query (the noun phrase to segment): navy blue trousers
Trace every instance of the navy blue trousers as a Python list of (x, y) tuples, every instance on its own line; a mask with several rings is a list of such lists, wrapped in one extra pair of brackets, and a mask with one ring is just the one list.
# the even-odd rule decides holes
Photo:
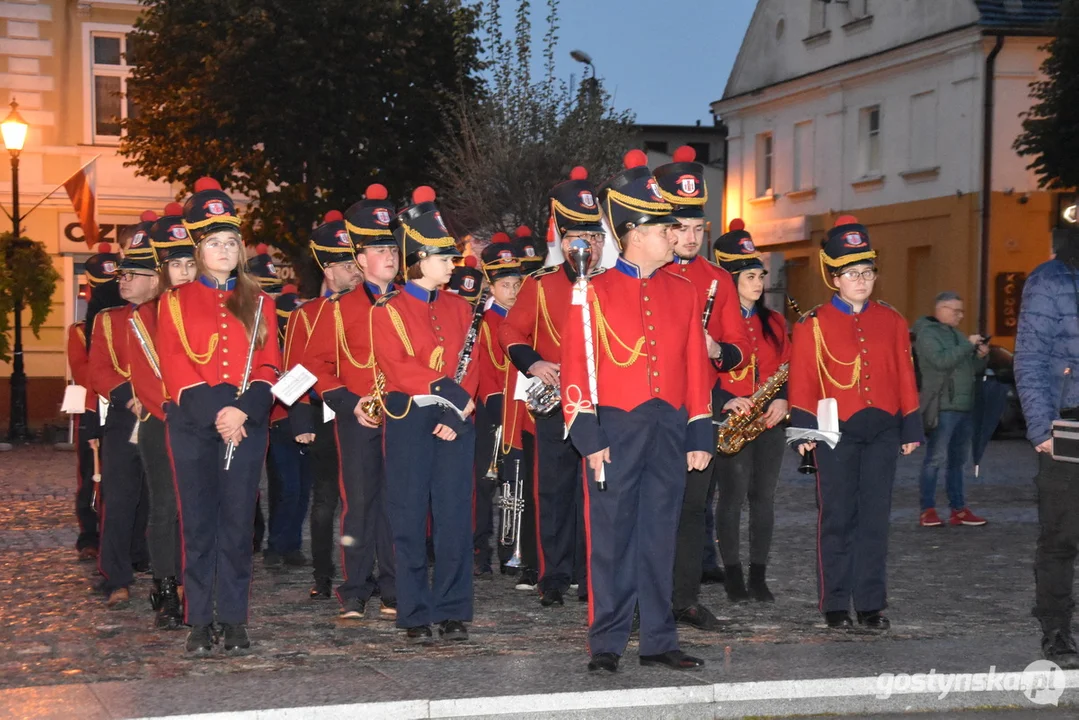
[(582, 458), (569, 439), (564, 437), (564, 422), (561, 414), (546, 418), (537, 417), (533, 475), (536, 488), (538, 533), (540, 541), (540, 591), (555, 589), (565, 593), (572, 582), (577, 582), (579, 595), (584, 597), (587, 585), (587, 566), (585, 560), (584, 486)]
[(622, 655), (629, 640), (635, 605), (640, 605), (640, 655), (652, 655), (678, 649), (678, 638), (671, 604), (676, 534), (685, 485), (687, 413), (661, 401), (650, 401), (628, 412), (608, 407), (599, 407), (599, 421), (610, 443), (611, 463), (605, 466), (607, 491), (599, 492), (590, 478), (584, 493), (588, 519), (589, 613), (589, 649), (592, 655), (605, 652)]
[(842, 436), (834, 451), (821, 442), (816, 447), (818, 508), (818, 571), (819, 611), (824, 612), (840, 611), (849, 612), (852, 599), (856, 612), (880, 611), (886, 607), (886, 566), (892, 492), (900, 446), (900, 422), (898, 418), (875, 409), (859, 411), (840, 427)]
[(239, 624), (247, 622), (253, 551), (252, 530), (261, 469), (266, 458), (269, 432), (266, 424), (245, 423), (247, 436), (235, 449), (230, 470), (224, 471), (226, 445), (212, 427), (197, 427), (179, 405), (170, 405), (167, 411), (168, 442), (177, 485), (183, 546), (183, 569), (185, 592), (185, 621), (192, 625), (209, 625), (215, 619), (224, 624)]
[(339, 481), (342, 506), (340, 521), (341, 536), (353, 538), (352, 544), (341, 543), (341, 565), (344, 580), (335, 591), (340, 602), (356, 597), (366, 601), (372, 596), (376, 586), (372, 574), (377, 557), (379, 572), (377, 584), (382, 600), (392, 601), (396, 598), (395, 567), (392, 534), (387, 513), (385, 468), (383, 459), (382, 430), (363, 427), (354, 417), (338, 416), (335, 424), (339, 457)]
[(473, 510), (473, 541), (475, 560), (478, 565), (489, 567), (491, 563), (492, 552), (493, 518), (493, 501), (500, 488), (500, 478), (490, 479), (486, 477), (495, 448), (495, 433), (501, 422), (501, 407), (499, 402), (492, 402), (490, 407), (479, 400), (475, 411), (476, 443), (474, 470), (475, 484)]
[[(403, 418), (395, 419), (386, 414), (384, 435), (389, 517), (393, 535), (397, 574), (398, 628), (408, 628), (449, 620), (470, 621), (473, 615), (472, 559), (472, 497), (475, 432), (471, 417), (461, 426), (454, 441), (447, 442), (435, 437), (432, 432), (442, 419), (444, 410), (438, 406), (418, 407), (413, 405)], [(429, 511), (432, 518), (432, 532), (435, 558), (432, 583), (428, 581), (427, 522)], [(399, 414), (402, 403), (388, 401), (389, 405)]]
[(280, 555), (300, 550), (302, 543), (302, 530), (307, 511), (311, 485), (309, 472), (305, 472), (303, 446), (297, 443), (288, 419), (282, 419), (270, 427), (267, 473), (268, 479), (269, 534), (267, 549)]
[(102, 589), (108, 592), (134, 583), (133, 564), (140, 564), (148, 560), (146, 537), (149, 504), (145, 477), (137, 446), (129, 441), (137, 418), (123, 405), (131, 396), (114, 393), (102, 435), (101, 445), (102, 478), (100, 492), (102, 505), (98, 568), (105, 579)]

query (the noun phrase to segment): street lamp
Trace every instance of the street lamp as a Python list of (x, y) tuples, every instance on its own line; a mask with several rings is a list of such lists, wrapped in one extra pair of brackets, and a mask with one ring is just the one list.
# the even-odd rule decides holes
[(586, 65), (591, 69), (591, 78), (586, 77), (581, 80), (586, 84), (588, 96), (592, 102), (598, 97), (598, 83), (594, 66), (591, 58), (589, 54), (579, 49), (575, 49), (570, 52), (571, 59)]
[[(14, 333), (12, 373), (10, 379), (10, 411), (9, 442), (22, 442), (29, 439), (27, 416), (27, 385), (24, 367), (21, 319), (23, 304), (20, 288), (18, 295), (14, 299)], [(7, 249), (7, 260), (10, 268), (16, 247), (21, 246), (20, 231), (19, 190), (18, 179), (19, 155), (24, 146), (29, 126), (18, 113), (18, 103), (12, 98), (11, 111), (0, 125), (0, 134), (11, 157), (12, 183), (12, 217), (14, 229), (14, 237)], [(18, 282), (15, 287), (21, 287)]]

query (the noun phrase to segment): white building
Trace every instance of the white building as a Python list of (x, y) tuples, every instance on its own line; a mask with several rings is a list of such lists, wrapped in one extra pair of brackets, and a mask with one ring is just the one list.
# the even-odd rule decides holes
[(1059, 12), (1059, 0), (760, 0), (722, 97), (711, 107), (729, 128), (725, 218), (743, 217), (758, 246), (775, 252), (772, 279), (806, 308), (827, 298), (817, 262), (819, 242), (838, 214), (853, 213), (868, 226), (883, 269), (877, 293), (912, 319), (931, 311), (932, 299), (940, 290), (954, 289), (967, 298), (969, 327), (982, 317), (988, 332), (999, 338), (1013, 334), (1022, 275), (1046, 258), (1060, 199), (1038, 190), (1036, 179), (1010, 147), (1020, 131), (1020, 114), (1030, 106), (1028, 85), (1036, 77), (1051, 24)]

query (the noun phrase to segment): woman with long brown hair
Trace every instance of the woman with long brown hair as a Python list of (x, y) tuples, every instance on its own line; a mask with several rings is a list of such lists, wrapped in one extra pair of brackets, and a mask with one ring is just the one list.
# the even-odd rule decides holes
[[(280, 350), (275, 338), (274, 302), (262, 292), (257, 281), (245, 272), (240, 224), (233, 202), (216, 181), (206, 178), (195, 183), (195, 194), (183, 205), (183, 223), (196, 245), (197, 280), (166, 292), (159, 305), (159, 348), (165, 388), (173, 401), (167, 412), (168, 439), (178, 493), (184, 556), (185, 620), (192, 628), (185, 645), (188, 652), (207, 656), (217, 640), (213, 626), (215, 618), (222, 628), (225, 652), (241, 651), (251, 646), (246, 629), (253, 549), (251, 537), (256, 494), (268, 443), (268, 421), (272, 398), (270, 390), (280, 363)], [(240, 393), (253, 329), (257, 323), (248, 389)], [(227, 470), (226, 457), (229, 444), (235, 447)], [(260, 318), (256, 319), (259, 297), (264, 297)]]

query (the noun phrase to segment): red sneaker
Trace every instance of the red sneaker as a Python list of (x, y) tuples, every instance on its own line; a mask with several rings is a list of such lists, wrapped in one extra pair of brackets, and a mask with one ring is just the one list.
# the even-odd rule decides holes
[(977, 516), (966, 507), (958, 511), (952, 509), (949, 524), (953, 526), (982, 526), (987, 524), (987, 520)]
[(922, 512), (920, 516), (920, 527), (939, 527), (943, 525), (942, 521), (934, 508), (930, 508)]

